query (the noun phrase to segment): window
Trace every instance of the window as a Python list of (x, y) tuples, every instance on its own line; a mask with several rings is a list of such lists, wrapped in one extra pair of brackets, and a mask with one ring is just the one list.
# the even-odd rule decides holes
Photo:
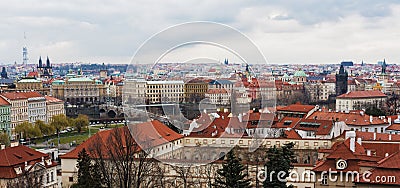
[(69, 177), (69, 182), (73, 182), (73, 177)]

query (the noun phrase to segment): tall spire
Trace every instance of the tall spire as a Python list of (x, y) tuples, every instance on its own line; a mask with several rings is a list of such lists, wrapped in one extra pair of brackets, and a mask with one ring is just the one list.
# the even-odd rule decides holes
[[(22, 63), (23, 65), (27, 65), (28, 63), (28, 59), (29, 61), (28, 56), (28, 50), (26, 46), (26, 44), (25, 45), (24, 44), (22, 51), (23, 49), (23, 53), (22, 56), (23, 54), (23, 59)], [(25, 44), (26, 42), (26, 35), (24, 31), (24, 38)]]
[(39, 67), (42, 67), (43, 63), (42, 65), (42, 60), (40, 55), (39, 62)]
[(344, 67), (342, 64), (340, 67), (339, 74), (345, 74)]
[(386, 67), (387, 67), (385, 59), (384, 60), (382, 64), (382, 69), (381, 73), (384, 74), (386, 73)]
[(46, 66), (46, 67), (50, 67), (50, 61), (48, 56), (47, 55)]

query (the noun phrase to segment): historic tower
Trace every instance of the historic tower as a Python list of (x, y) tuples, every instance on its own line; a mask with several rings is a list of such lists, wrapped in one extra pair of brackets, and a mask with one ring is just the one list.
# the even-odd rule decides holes
[(41, 58), (40, 56), (39, 61), (37, 68), (37, 69), (39, 76), (43, 78), (43, 77), (46, 78), (51, 78), (53, 76), (52, 67), (49, 59), (47, 56), (46, 63), (44, 66)]
[(343, 95), (341, 94), (347, 93), (348, 87), (348, 75), (347, 71), (344, 70), (344, 66), (342, 65), (341, 64), (340, 69), (338, 74), (336, 74), (336, 96)]

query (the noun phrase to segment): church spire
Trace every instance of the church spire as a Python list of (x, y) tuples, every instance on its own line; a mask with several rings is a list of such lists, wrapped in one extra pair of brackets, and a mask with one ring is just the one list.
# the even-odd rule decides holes
[(384, 60), (382, 64), (382, 69), (381, 73), (384, 74), (386, 73), (386, 67), (387, 67), (385, 59)]
[(46, 61), (46, 66), (49, 67), (50, 67), (50, 61), (48, 55)]
[(40, 55), (39, 62), (39, 67), (42, 67), (42, 60)]
[(345, 74), (344, 67), (342, 64), (340, 67), (339, 74)]

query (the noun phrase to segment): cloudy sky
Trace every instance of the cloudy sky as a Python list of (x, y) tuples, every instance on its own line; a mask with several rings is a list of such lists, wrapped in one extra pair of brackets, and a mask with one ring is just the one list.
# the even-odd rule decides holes
[[(398, 63), (400, 59), (400, 2), (387, 0), (374, 1), (370, 0), (328, 0), (324, 1), (314, 0), (292, 1), (279, 0), (263, 1), (217, 1), (213, 0), (195, 1), (187, 0), (183, 1), (121, 0), (104, 0), (99, 2), (94, 0), (70, 0), (66, 1), (42, 0), (0, 0), (0, 63), (22, 62), (22, 48), (25, 43), (28, 47), (30, 62), (36, 62), (39, 56), (49, 56), (54, 63), (73, 62), (98, 63), (128, 63), (135, 52), (143, 42), (154, 34), (170, 26), (186, 22), (197, 21), (211, 21), (225, 24), (237, 29), (249, 37), (259, 48), (269, 63), (337, 63), (343, 60), (374, 63), (385, 58), (390, 63)], [(190, 50), (184, 50), (184, 56), (191, 56)], [(23, 40), (25, 31), (27, 39)], [(217, 36), (214, 32), (211, 36)]]

